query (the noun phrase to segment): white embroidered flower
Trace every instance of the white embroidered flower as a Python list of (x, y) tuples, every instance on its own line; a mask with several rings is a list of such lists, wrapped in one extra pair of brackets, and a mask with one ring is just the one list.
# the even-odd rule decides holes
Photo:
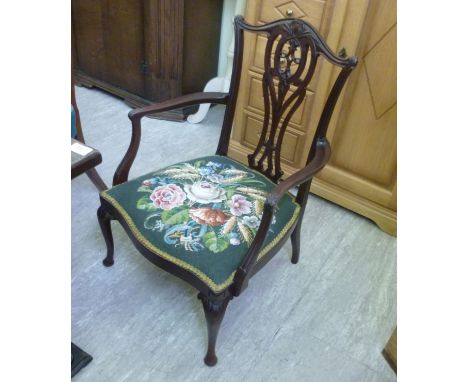
[(193, 201), (203, 204), (215, 203), (220, 202), (226, 199), (225, 190), (212, 183), (205, 181), (198, 181), (190, 185), (185, 185), (184, 188), (188, 198)]

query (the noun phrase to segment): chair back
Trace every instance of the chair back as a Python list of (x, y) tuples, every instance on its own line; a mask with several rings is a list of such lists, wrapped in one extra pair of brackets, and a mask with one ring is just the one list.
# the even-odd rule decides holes
[(234, 20), (235, 30), (235, 47), (233, 67), (230, 89), (230, 98), (228, 102), (217, 152), (220, 155), (227, 155), (227, 152), (241, 75), (244, 43), (243, 35), (244, 31), (267, 34), (267, 41), (264, 58), (264, 70), (262, 81), (264, 108), (263, 124), (258, 143), (254, 151), (248, 155), (248, 162), (250, 167), (264, 174), (276, 183), (283, 175), (280, 158), (284, 134), (292, 116), (304, 100), (307, 87), (314, 74), (319, 56), (323, 57), (333, 64), (342, 68), (329, 95), (321, 116), (309, 153), (307, 164), (314, 158), (315, 146), (320, 139), (325, 139), (327, 129), (335, 104), (347, 78), (357, 63), (356, 57), (345, 58), (335, 55), (317, 31), (305, 21), (298, 19), (286, 19), (259, 26), (248, 25), (241, 16), (236, 16)]

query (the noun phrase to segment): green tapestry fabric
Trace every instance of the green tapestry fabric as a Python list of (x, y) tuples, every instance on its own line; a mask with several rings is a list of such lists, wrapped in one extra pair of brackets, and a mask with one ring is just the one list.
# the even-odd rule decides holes
[[(173, 165), (114, 187), (101, 193), (101, 197), (112, 205), (122, 216), (138, 240), (153, 253), (193, 273), (216, 293), (221, 292), (232, 283), (235, 271), (242, 261), (258, 229), (262, 215), (264, 202), (268, 193), (272, 190), (275, 184), (261, 174), (229, 158), (222, 156), (209, 156)], [(279, 202), (266, 240), (259, 256), (259, 259), (280, 240), (297, 219), (300, 207), (288, 192)]]

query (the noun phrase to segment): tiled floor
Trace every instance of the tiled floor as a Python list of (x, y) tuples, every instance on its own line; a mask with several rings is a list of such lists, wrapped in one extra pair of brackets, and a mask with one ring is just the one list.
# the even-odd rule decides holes
[[(382, 232), (371, 221), (311, 194), (304, 219), (301, 242), (301, 258), (297, 266), (289, 262), (291, 247), (289, 242), (264, 269), (254, 277), (245, 293), (230, 303), (219, 336), (217, 350), (219, 361), (216, 367), (210, 368), (203, 363), (207, 337), (202, 307), (192, 287), (152, 265), (137, 252), (118, 223), (113, 223), (115, 247), (115, 265), (109, 269), (101, 265), (106, 250), (96, 218), (96, 210), (99, 204), (97, 191), (85, 175), (72, 181), (72, 340), (94, 357), (93, 361), (74, 378), (75, 382), (162, 381), (338, 381), (396, 381), (395, 376), (381, 355), (381, 351), (396, 325), (396, 239)], [(214, 153), (224, 109), (218, 106), (211, 109), (206, 120), (200, 125), (145, 119), (143, 123), (143, 141), (129, 177), (138, 175), (183, 160)], [(106, 183), (111, 183), (113, 173), (126, 150), (130, 137), (129, 108), (122, 101), (98, 90), (77, 88), (77, 99), (87, 143), (102, 151), (103, 161), (98, 170)]]

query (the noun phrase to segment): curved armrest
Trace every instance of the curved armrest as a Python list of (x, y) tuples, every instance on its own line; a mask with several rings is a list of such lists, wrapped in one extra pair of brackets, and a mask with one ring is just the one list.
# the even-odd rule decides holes
[(307, 164), (304, 168), (295, 173), (276, 186), (269, 195), (266, 204), (270, 203), (276, 205), (278, 202), (288, 190), (309, 180), (324, 167), (330, 157), (331, 151), (328, 139), (324, 138), (318, 140), (316, 146), (316, 151), (313, 160)]
[(309, 180), (323, 168), (328, 161), (331, 153), (330, 145), (326, 138), (317, 141), (314, 159), (302, 169), (298, 171), (277, 185), (271, 192), (266, 199), (262, 218), (259, 228), (251, 245), (242, 263), (237, 270), (234, 279), (234, 288), (233, 293), (236, 297), (246, 288), (249, 279), (252, 273), (260, 251), (266, 238), (276, 207), (279, 201), (288, 190)]
[(178, 97), (165, 101), (149, 105), (144, 107), (131, 110), (128, 115), (131, 121), (139, 119), (149, 114), (157, 113), (193, 105), (206, 103), (221, 104), (226, 104), (229, 95), (228, 93), (214, 92), (199, 92)]
[(141, 119), (146, 115), (204, 103), (223, 104), (227, 104), (229, 93), (213, 92), (200, 92), (182, 96), (169, 100), (153, 104), (140, 108), (131, 110), (128, 115), (132, 123), (132, 135), (129, 147), (124, 157), (120, 163), (113, 177), (113, 186), (120, 184), (127, 181), (129, 172), (137, 153), (139, 147), (141, 136)]

